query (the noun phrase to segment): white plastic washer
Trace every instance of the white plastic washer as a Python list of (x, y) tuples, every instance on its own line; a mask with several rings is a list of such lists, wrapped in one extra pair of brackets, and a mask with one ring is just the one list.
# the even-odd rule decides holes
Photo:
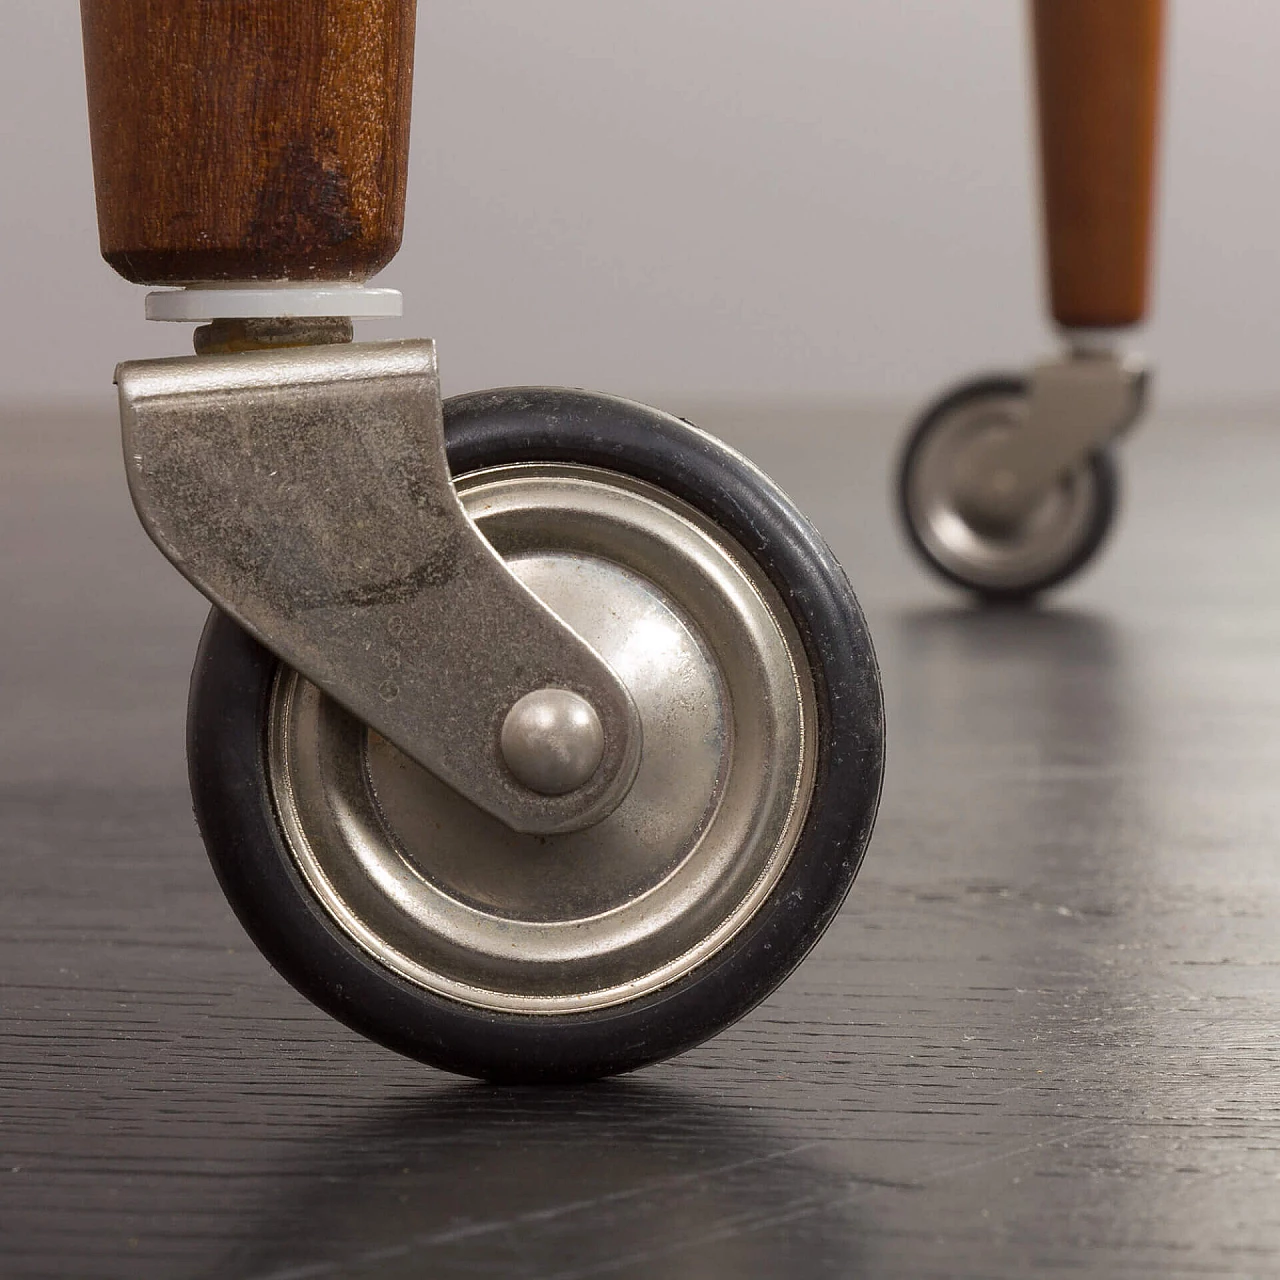
[(225, 284), (213, 283), (149, 292), (144, 301), (148, 320), (179, 322), (204, 322), (221, 319), (262, 319), (308, 317), (397, 318), (403, 314), (403, 298), (399, 290), (342, 282), (308, 283), (278, 282), (252, 286), (234, 282)]

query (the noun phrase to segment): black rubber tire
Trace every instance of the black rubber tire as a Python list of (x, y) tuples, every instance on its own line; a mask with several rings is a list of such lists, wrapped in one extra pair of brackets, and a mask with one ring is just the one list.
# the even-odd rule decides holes
[(1031, 603), (1037, 596), (1068, 581), (1092, 561), (1107, 538), (1118, 516), (1120, 496), (1119, 468), (1110, 449), (1091, 453), (1086, 463), (1090, 471), (1095, 499), (1086, 536), (1068, 559), (1048, 573), (1015, 587), (996, 588), (968, 579), (959, 570), (938, 560), (924, 541), (913, 520), (908, 501), (908, 489), (912, 471), (932, 432), (951, 414), (970, 401), (992, 397), (1027, 396), (1030, 391), (1025, 377), (998, 374), (978, 377), (955, 386), (931, 403), (913, 424), (900, 457), (896, 478), (896, 505), (902, 528), (911, 547), (934, 574), (951, 584), (977, 594), (983, 601), (995, 604)]
[(449, 1071), (503, 1082), (570, 1082), (627, 1071), (689, 1049), (742, 1016), (777, 987), (813, 946), (841, 905), (860, 866), (874, 823), (883, 773), (883, 708), (878, 669), (863, 615), (843, 571), (819, 535), (772, 483), (741, 456), (680, 420), (632, 402), (573, 390), (511, 389), (461, 396), (445, 403), (448, 454), (454, 474), (520, 461), (565, 461), (608, 468), (661, 486), (723, 527), (763, 567), (785, 601), (804, 643), (814, 680), (819, 720), (817, 767), (809, 813), (796, 848), (773, 892), (742, 930), (704, 964), (667, 987), (625, 1004), (572, 1016), (510, 1015), (472, 1007), (424, 990), (384, 968), (350, 940), (312, 896), (285, 845), (273, 806), (265, 761), (268, 703), (278, 660), (216, 609), (210, 614), (193, 670), (188, 719), (189, 772), (197, 820), (217, 876), (239, 920), (276, 969), (303, 994), (352, 1028), (390, 1048)]

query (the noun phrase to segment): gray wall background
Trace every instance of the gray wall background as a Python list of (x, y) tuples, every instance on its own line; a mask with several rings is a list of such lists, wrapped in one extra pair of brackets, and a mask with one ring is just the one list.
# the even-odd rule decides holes
[[(422, 0), (406, 248), (380, 279), (406, 291), (405, 321), (363, 327), (364, 335), (429, 334), (440, 340), (446, 390), (519, 382), (560, 382), (662, 397), (918, 398), (958, 374), (1023, 360), (1049, 341), (1041, 297), (1024, 12), (1013, 0)], [(1158, 359), (1165, 400), (1250, 399), (1280, 393), (1276, 296), (1280, 287), (1279, 6), (1272, 0), (1182, 0), (1174, 5), (1168, 65), (1155, 316), (1140, 344)], [(76, 5), (73, 0), (6, 0), (0, 60), (0, 401), (108, 400), (116, 360), (189, 350), (189, 328), (145, 323), (140, 290), (119, 281), (97, 256)]]

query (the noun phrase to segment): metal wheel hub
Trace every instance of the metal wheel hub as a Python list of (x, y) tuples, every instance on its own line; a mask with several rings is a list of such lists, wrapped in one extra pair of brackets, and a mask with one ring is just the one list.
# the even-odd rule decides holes
[(469, 514), (526, 585), (595, 647), (625, 684), (641, 718), (644, 752), (633, 786), (618, 809), (591, 828), (563, 835), (519, 835), (422, 769), (291, 671), (282, 667), (273, 695), (268, 746), (269, 773), (281, 826), (296, 864), (320, 904), (346, 933), (380, 963), (427, 989), (480, 1007), (527, 1013), (569, 1013), (616, 1004), (679, 979), (723, 946), (755, 914), (784, 868), (803, 825), (814, 772), (817, 715), (803, 650), (785, 608), (756, 566), (724, 532), (663, 491), (614, 473), (568, 465), (531, 464), (496, 468), (464, 477), (456, 485)]
[(907, 482), (906, 503), (910, 519), (924, 545), (941, 565), (979, 588), (1012, 589), (1044, 579), (1068, 561), (1089, 534), (1096, 497), (1092, 475), (1087, 463), (1067, 473), (1023, 516), (1015, 521), (995, 521), (966, 505), (962, 495), (975, 492), (992, 479), (971, 474), (1009, 433), (1028, 430), (1028, 397), (1011, 393), (985, 396), (959, 404), (936, 424), (918, 449)]

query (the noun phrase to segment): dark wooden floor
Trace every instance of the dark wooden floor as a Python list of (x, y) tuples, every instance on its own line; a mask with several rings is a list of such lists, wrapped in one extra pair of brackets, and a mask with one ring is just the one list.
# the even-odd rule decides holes
[(1126, 452), (1130, 508), (1103, 566), (1040, 613), (976, 613), (926, 582), (898, 547), (885, 496), (894, 420), (780, 408), (703, 416), (770, 469), (824, 528), (865, 600), (885, 670), (892, 752), (882, 815), (867, 866), (841, 917), (796, 977), (743, 1024), (682, 1059), (607, 1085), (564, 1092), (509, 1091), (466, 1084), (400, 1060), (350, 1035), (297, 998), (247, 944), (220, 897), (191, 822), (181, 760), (184, 681), (204, 609), (132, 523), (110, 413), (73, 420), (11, 414), (0, 431), (0, 1271), (5, 1277), (567, 1277), (1276, 1276), (1280, 1266), (1280, 413), (1212, 413), (1150, 423)]

